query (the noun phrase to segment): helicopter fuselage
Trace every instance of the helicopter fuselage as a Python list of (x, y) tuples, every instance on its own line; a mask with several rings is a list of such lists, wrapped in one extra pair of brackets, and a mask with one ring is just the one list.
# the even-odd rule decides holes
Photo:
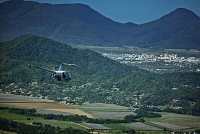
[(67, 72), (62, 70), (62, 65), (71, 66), (78, 66), (74, 64), (61, 63), (58, 69), (59, 70), (54, 70), (53, 68), (53, 70), (46, 68), (35, 65), (30, 63), (28, 66), (29, 68), (33, 67), (39, 69), (53, 73), (52, 74), (52, 78), (54, 78), (59, 81), (61, 81), (61, 79), (63, 79), (67, 81), (68, 81), (72, 78), (71, 77), (70, 73)]
[(55, 71), (52, 73), (52, 77), (58, 80), (59, 81), (61, 81), (61, 78), (65, 79), (67, 81), (71, 79), (71, 75), (65, 71)]

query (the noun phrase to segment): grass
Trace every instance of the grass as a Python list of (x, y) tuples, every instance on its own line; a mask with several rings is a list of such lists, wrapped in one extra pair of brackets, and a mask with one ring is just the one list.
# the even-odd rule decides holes
[(159, 112), (162, 116), (163, 117), (153, 118), (145, 118), (145, 121), (150, 122), (200, 122), (200, 117), (188, 115), (175, 114), (173, 113)]
[(112, 104), (96, 103), (94, 103), (90, 104), (92, 103), (87, 103), (87, 104), (79, 106), (75, 105), (77, 106), (74, 106), (84, 110), (92, 113), (93, 112), (131, 112), (131, 110), (124, 106), (120, 106)]
[(107, 127), (103, 124), (89, 123), (81, 123), (84, 124), (86, 126), (90, 127), (92, 129), (104, 130), (108, 130), (111, 129)]
[(23, 96), (21, 95), (7, 94), (0, 93), (0, 101), (3, 102), (16, 102), (16, 101), (20, 102), (18, 101), (23, 102), (55, 102), (52, 100), (44, 99), (33, 97)]
[(200, 117), (196, 116), (187, 115), (177, 114), (171, 113), (161, 112), (162, 117), (154, 118), (145, 118), (146, 124), (148, 124), (152, 126), (155, 126), (159, 128), (166, 128), (170, 130), (186, 130), (192, 128), (199, 128), (200, 118)]
[(74, 129), (85, 130), (86, 130), (86, 127), (82, 126), (84, 125), (79, 125), (79, 124), (67, 121), (63, 121), (51, 120), (40, 120), (39, 122), (43, 123), (44, 124), (49, 124), (53, 126), (57, 126), (61, 128), (69, 128), (70, 127)]
[[(18, 114), (10, 113), (9, 114), (8, 110), (0, 110), (0, 117), (3, 118), (9, 119), (11, 120), (15, 120), (22, 123), (26, 123), (41, 122), (43, 124), (50, 124), (50, 125), (62, 128), (68, 128), (70, 127), (75, 129), (86, 130), (86, 127), (82, 126), (84, 125), (79, 125), (79, 124), (67, 121), (50, 120), (46, 120), (40, 117), (28, 116)], [(32, 120), (27, 120), (27, 118), (29, 118)]]
[(15, 132), (11, 132), (0, 130), (0, 134), (17, 134)]
[(9, 119), (12, 120), (27, 120), (27, 118), (31, 118), (33, 120), (41, 120), (44, 118), (29, 116), (22, 115), (11, 113), (9, 113), (8, 110), (0, 110), (0, 117), (3, 118)]
[(145, 124), (156, 127), (161, 129), (165, 129), (166, 127), (152, 123), (153, 122), (144, 122), (144, 124)]
[(130, 107), (121, 106), (112, 104), (98, 103), (87, 103), (84, 105), (78, 105), (74, 106), (80, 109), (82, 109), (87, 112), (93, 115), (97, 118), (102, 119), (124, 119), (125, 114), (126, 115), (135, 114), (131, 112), (133, 111), (128, 108)]
[(118, 112), (101, 112), (97, 111), (99, 112), (95, 111), (89, 111), (98, 118), (103, 119), (109, 119), (107, 118), (112, 119), (125, 119), (123, 118), (127, 115), (134, 114), (133, 112), (120, 112), (122, 111)]
[(132, 128), (127, 125), (128, 124), (121, 123), (117, 124), (104, 124), (104, 126), (108, 127), (115, 130), (128, 130)]
[(82, 106), (82, 109), (88, 111), (93, 112), (91, 111), (105, 112), (131, 112), (131, 110), (123, 109), (116, 109), (102, 108), (83, 108)]
[(64, 112), (68, 114), (71, 113), (81, 115), (85, 115), (90, 118), (93, 118), (93, 116), (87, 113), (82, 110), (74, 108), (73, 106), (69, 105), (60, 104), (55, 102), (51, 103), (41, 102), (37, 103), (39, 102), (12, 102), (6, 103), (8, 102), (2, 102), (1, 104), (0, 102), (0, 106), (9, 107), (16, 107), (28, 109), (32, 109), (35, 108), (33, 109), (49, 110), (56, 113), (60, 112)]
[[(67, 128), (71, 127), (75, 129), (85, 130), (87, 129), (91, 129), (91, 127), (88, 127), (84, 125), (77, 123), (65, 121), (51, 120), (45, 120), (42, 118), (38, 117), (26, 116), (7, 112), (9, 111), (7, 110), (0, 110), (0, 117), (12, 120), (15, 120), (19, 122), (25, 123), (40, 122), (44, 124), (49, 124), (53, 126), (57, 126), (61, 128)], [(120, 106), (112, 104), (94, 103), (87, 103), (86, 105), (82, 105), (80, 106), (76, 105), (75, 107), (79, 108), (90, 113), (92, 113), (95, 115), (95, 113), (99, 115), (96, 116), (98, 118), (110, 118), (121, 119), (124, 117), (116, 117), (116, 115), (118, 116), (121, 114), (125, 114), (122, 112), (128, 112), (132, 111), (127, 108), (129, 107)], [(163, 117), (155, 118), (145, 118), (146, 123), (145, 124), (151, 126), (149, 127), (154, 127), (162, 129), (165, 127), (158, 125), (154, 124), (153, 122), (164, 122), (180, 126), (183, 126), (194, 125), (198, 128), (198, 124), (200, 121), (200, 117), (188, 115), (175, 114), (173, 113), (160, 112), (161, 116)], [(114, 131), (114, 130), (118, 131), (123, 130), (134, 129), (137, 131), (143, 132), (144, 128), (140, 127), (136, 125), (125, 123), (121, 123), (117, 124), (103, 124), (104, 126), (113, 129), (108, 131)], [(151, 134), (151, 133), (162, 134), (162, 133), (167, 134), (167, 132), (163, 131), (151, 131), (151, 129), (147, 130), (149, 131), (144, 131), (144, 133)], [(27, 118), (29, 118), (32, 120), (27, 120)], [(190, 123), (188, 122), (192, 123), (194, 124), (188, 124)], [(179, 124), (174, 124), (174, 123), (178, 123)]]

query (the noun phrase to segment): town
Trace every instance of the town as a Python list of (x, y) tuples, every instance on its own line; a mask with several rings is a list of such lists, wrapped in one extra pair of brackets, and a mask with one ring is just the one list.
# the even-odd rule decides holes
[(136, 66), (140, 67), (139, 68), (153, 72), (163, 73), (166, 72), (181, 72), (179, 71), (186, 72), (199, 72), (200, 70), (200, 66), (199, 68), (200, 62), (200, 58), (194, 57), (182, 57), (184, 56), (179, 57), (178, 54), (167, 54), (169, 53), (161, 54), (148, 54), (144, 53), (140, 54), (131, 54), (123, 53), (125, 54), (113, 53), (102, 53), (102, 55), (109, 58), (119, 62), (125, 64)]

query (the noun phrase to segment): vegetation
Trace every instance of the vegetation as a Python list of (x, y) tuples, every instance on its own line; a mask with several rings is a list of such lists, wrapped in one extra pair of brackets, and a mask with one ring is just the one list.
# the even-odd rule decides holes
[(89, 134), (87, 133), (89, 132), (80, 130), (69, 128), (65, 128), (64, 130), (58, 127), (56, 127), (49, 125), (44, 124), (35, 122), (36, 123), (31, 124), (27, 124), (21, 123), (14, 121), (1, 118), (0, 119), (0, 129), (3, 130), (9, 131), (11, 132), (15, 132), (23, 134), (51, 134), (55, 133), (64, 134), (66, 133), (71, 134)]
[[(174, 106), (181, 107), (186, 110), (186, 113), (195, 115), (199, 114), (199, 85), (200, 73), (182, 73), (160, 74), (149, 73), (149, 72), (133, 67), (121, 64), (117, 62), (104, 57), (100, 54), (89, 50), (81, 50), (44, 38), (31, 35), (26, 35), (11, 41), (0, 43), (1, 52), (0, 57), (1, 68), (0, 75), (2, 79), (0, 83), (1, 92), (5, 92), (45, 98), (58, 101), (64, 101), (65, 103), (82, 104), (86, 102), (91, 102), (115, 104), (126, 106), (135, 105), (136, 94), (140, 91), (140, 95), (143, 95), (140, 101), (140, 104), (145, 106), (152, 105), (157, 106), (172, 105), (173, 100), (178, 100)], [(51, 68), (57, 64), (52, 61), (60, 61), (70, 63), (74, 63), (79, 66), (76, 68), (66, 68), (72, 75), (72, 80), (68, 82), (60, 82), (50, 79), (50, 73), (39, 70), (29, 70), (27, 66), (31, 60), (35, 64), (46, 67)]]
[(97, 119), (89, 118), (85, 116), (81, 115), (62, 115), (46, 114), (38, 114), (35, 109), (28, 109), (12, 108), (4, 107), (0, 107), (2, 109), (9, 109), (9, 112), (23, 115), (32, 116), (41, 117), (45, 119), (50, 119), (66, 121), (79, 122), (84, 122), (93, 123), (102, 124), (107, 123), (105, 124), (116, 123), (125, 123), (134, 122), (137, 120), (130, 120), (128, 116), (123, 119), (125, 120), (109, 119)]
[[(95, 123), (100, 124), (121, 123), (126, 123), (135, 122), (139, 121), (144, 122), (143, 118), (146, 117), (150, 118), (161, 117), (161, 115), (157, 113), (149, 112), (144, 109), (141, 109), (136, 111), (137, 115), (126, 115), (123, 120), (113, 119), (97, 119), (89, 118), (85, 116), (81, 115), (63, 115), (45, 114), (38, 114), (35, 109), (24, 109), (16, 108), (0, 107), (1, 111), (3, 109), (8, 109), (9, 111), (9, 112), (18, 114), (30, 116), (34, 116), (41, 117), (45, 119), (50, 119), (66, 121), (79, 122)], [(138, 119), (140, 120), (135, 120)], [(30, 118), (29, 119), (30, 121)]]
[[(151, 118), (160, 117), (162, 116), (158, 113), (154, 113), (152, 111), (155, 111), (159, 112), (157, 110), (160, 110), (156, 108), (153, 108), (155, 109), (144, 107), (142, 107), (138, 109), (134, 112), (136, 113), (138, 117), (144, 117)], [(153, 110), (151, 111), (149, 110)]]
[[(143, 132), (140, 130), (161, 130), (165, 128), (167, 129), (165, 130), (176, 130), (189, 129), (194, 128), (194, 129), (198, 128), (199, 124), (199, 118), (193, 116), (168, 113), (160, 112), (161, 115), (162, 113), (162, 117), (152, 118), (146, 118), (140, 117), (136, 115), (128, 115), (123, 119), (129, 123), (123, 122), (113, 122), (118, 120), (102, 119), (98, 119), (90, 120), (94, 122), (92, 123), (85, 123), (84, 125), (90, 124), (89, 127), (94, 129), (92, 126), (94, 125), (96, 129), (100, 129), (106, 127), (110, 128), (113, 130), (121, 130), (119, 131), (126, 130), (124, 131), (131, 130), (131, 128), (133, 128), (138, 131)], [(53, 126), (56, 128), (57, 126), (62, 129), (63, 128), (70, 128), (75, 129), (86, 130), (82, 128), (75, 127), (72, 123), (68, 125), (63, 125), (70, 122), (63, 120), (69, 120), (77, 122), (73, 124), (79, 124), (82, 122), (87, 122), (87, 117), (86, 120), (82, 120), (83, 118), (78, 121), (76, 120), (81, 118), (80, 117), (76, 115), (77, 116), (69, 116), (53, 115), (51, 114), (47, 116), (47, 115), (34, 114), (35, 109), (22, 109), (16, 108), (0, 107), (1, 111), (0, 110), (1, 116), (0, 117), (3, 118), (15, 120), (22, 123), (30, 123), (35, 125), (39, 125), (44, 124)], [(183, 126), (185, 122), (190, 122), (191, 124), (185, 127), (180, 127), (181, 122), (183, 122)], [(10, 113), (9, 112), (14, 112), (26, 114), (27, 115), (22, 115)], [(28, 115), (32, 113), (28, 111), (33, 111), (32, 114), (34, 115)], [(48, 119), (43, 119), (44, 117), (48, 117)], [(165, 122), (171, 122), (170, 124)], [(144, 122), (144, 118), (145, 120), (147, 122)], [(95, 124), (97, 123), (102, 123), (100, 124)], [(177, 124), (177, 126), (172, 124)], [(103, 126), (98, 126), (98, 125), (102, 125)], [(160, 124), (162, 125), (164, 126), (160, 126)], [(27, 119), (29, 118), (30, 120)], [(60, 121), (55, 121), (58, 120)]]

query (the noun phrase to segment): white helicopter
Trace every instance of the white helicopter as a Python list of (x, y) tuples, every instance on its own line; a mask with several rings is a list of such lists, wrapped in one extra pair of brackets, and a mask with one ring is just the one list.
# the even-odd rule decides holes
[(59, 81), (61, 81), (61, 77), (62, 78), (67, 81), (68, 81), (72, 78), (71, 77), (70, 73), (67, 72), (62, 70), (62, 66), (64, 65), (69, 66), (75, 66), (75, 67), (78, 65), (74, 64), (61, 63), (57, 71), (53, 69), (53, 70), (38, 66), (30, 63), (29, 65), (28, 65), (30, 69), (32, 67), (47, 71), (52, 73), (52, 78), (54, 78)]

